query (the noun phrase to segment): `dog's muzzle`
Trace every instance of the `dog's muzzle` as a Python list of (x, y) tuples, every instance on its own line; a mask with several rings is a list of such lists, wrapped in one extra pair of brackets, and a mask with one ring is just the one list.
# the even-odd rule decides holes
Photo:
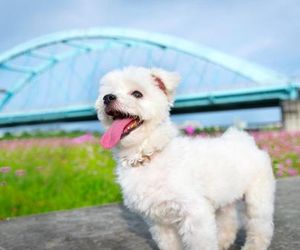
[(117, 96), (112, 94), (108, 94), (104, 96), (103, 99), (105, 105), (109, 105), (109, 104), (117, 99)]

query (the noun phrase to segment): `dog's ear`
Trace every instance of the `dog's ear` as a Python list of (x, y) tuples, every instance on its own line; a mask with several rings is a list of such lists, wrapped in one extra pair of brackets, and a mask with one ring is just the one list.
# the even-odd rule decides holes
[(175, 93), (176, 88), (180, 81), (180, 76), (178, 73), (174, 72), (170, 72), (160, 69), (156, 68), (152, 68), (154, 69), (151, 69), (151, 75), (155, 84), (165, 93), (169, 100), (170, 104), (172, 104)]

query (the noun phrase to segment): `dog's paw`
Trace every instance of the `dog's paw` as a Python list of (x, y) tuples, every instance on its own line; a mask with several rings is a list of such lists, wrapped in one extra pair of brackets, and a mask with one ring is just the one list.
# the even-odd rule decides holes
[(236, 228), (232, 229), (234, 230), (229, 230), (227, 227), (227, 230), (222, 230), (218, 232), (218, 245), (220, 250), (224, 250), (229, 249), (230, 246), (234, 243), (236, 236)]

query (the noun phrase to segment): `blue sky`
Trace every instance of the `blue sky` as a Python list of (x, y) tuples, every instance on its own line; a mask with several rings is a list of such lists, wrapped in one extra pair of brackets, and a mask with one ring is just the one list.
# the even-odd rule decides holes
[[(85, 0), (54, 0), (50, 1), (42, 0), (0, 0), (0, 53), (18, 44), (42, 35), (63, 30), (108, 26), (127, 27), (166, 33), (186, 38), (191, 40), (262, 65), (287, 75), (292, 78), (300, 79), (300, 23), (299, 19), (300, 13), (300, 0), (255, 0), (249, 1), (227, 0), (222, 1), (214, 0), (209, 1), (199, 0), (178, 1), (174, 0)], [(278, 119), (279, 111), (272, 110), (273, 118)], [(257, 118), (266, 116), (257, 114)]]
[(62, 30), (87, 28), (98, 26), (108, 26), (129, 27), (167, 33), (183, 37), (206, 45), (230, 54), (238, 56), (260, 64), (286, 74), (292, 77), (300, 76), (300, 50), (299, 46), (300, 36), (300, 2), (296, 0), (255, 0), (249, 1), (227, 0), (222, 1), (214, 0), (210, 1), (192, 0), (185, 1), (167, 0), (80, 0), (54, 0), (50, 1), (42, 0), (0, 0), (0, 51), (4, 51), (18, 44), (41, 35)]

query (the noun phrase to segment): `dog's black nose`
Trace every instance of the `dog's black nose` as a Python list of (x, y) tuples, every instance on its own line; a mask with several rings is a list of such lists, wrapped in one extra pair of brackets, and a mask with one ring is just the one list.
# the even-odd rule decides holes
[(103, 99), (105, 105), (111, 104), (109, 103), (111, 102), (117, 99), (118, 98), (114, 95), (112, 94), (108, 94), (104, 96)]

